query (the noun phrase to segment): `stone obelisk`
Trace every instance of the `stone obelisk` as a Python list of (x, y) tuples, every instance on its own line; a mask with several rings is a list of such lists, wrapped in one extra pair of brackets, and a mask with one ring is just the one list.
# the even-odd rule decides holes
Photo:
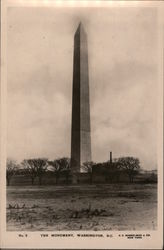
[(84, 162), (91, 161), (91, 151), (90, 118), (90, 110), (89, 91), (89, 87), (88, 64), (88, 56), (87, 35), (81, 23), (80, 23), (75, 33), (74, 38), (74, 44), (73, 79), (72, 103), (72, 123), (71, 146), (71, 169), (73, 173), (81, 172), (81, 167)]

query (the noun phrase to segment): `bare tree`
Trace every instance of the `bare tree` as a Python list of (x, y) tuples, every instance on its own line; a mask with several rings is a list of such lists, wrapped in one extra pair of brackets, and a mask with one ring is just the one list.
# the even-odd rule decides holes
[(8, 187), (10, 185), (11, 177), (12, 179), (13, 175), (15, 175), (18, 169), (16, 161), (12, 159), (7, 159), (6, 175), (7, 183)]
[(64, 162), (60, 159), (57, 159), (53, 161), (48, 161), (48, 164), (52, 167), (54, 174), (56, 178), (56, 183), (57, 185), (60, 177), (61, 171), (63, 171), (64, 167), (62, 163)]
[(134, 180), (134, 175), (135, 177), (136, 173), (137, 175), (140, 168), (140, 163), (138, 158), (130, 157), (120, 157), (122, 158), (118, 158), (118, 162), (117, 162), (124, 171), (128, 174), (130, 183), (132, 183)]
[(90, 184), (92, 184), (93, 180), (93, 171), (92, 171), (94, 163), (91, 161), (89, 162), (84, 162), (82, 166), (82, 169), (89, 174), (90, 180)]
[(23, 165), (24, 165), (26, 172), (30, 175), (31, 179), (32, 185), (34, 184), (34, 180), (35, 180), (37, 176), (39, 179), (39, 185), (42, 185), (42, 178), (45, 173), (47, 169), (47, 159), (45, 158), (40, 158), (36, 159), (28, 159), (23, 161), (22, 164)]
[(31, 184), (33, 185), (34, 183), (35, 178), (36, 180), (37, 174), (37, 169), (35, 165), (34, 163), (33, 165), (33, 160), (29, 159), (25, 159), (24, 161), (23, 159), (22, 165), (25, 169), (25, 173), (30, 176), (31, 180)]
[(58, 160), (58, 162), (61, 167), (63, 173), (66, 179), (66, 184), (70, 183), (69, 182), (70, 170), (71, 172), (70, 167), (70, 159), (65, 157), (61, 158)]
[(112, 166), (113, 164), (114, 174), (116, 182), (119, 182), (120, 180), (120, 176), (123, 169), (122, 165), (120, 164), (117, 158), (115, 158), (114, 160), (113, 158)]

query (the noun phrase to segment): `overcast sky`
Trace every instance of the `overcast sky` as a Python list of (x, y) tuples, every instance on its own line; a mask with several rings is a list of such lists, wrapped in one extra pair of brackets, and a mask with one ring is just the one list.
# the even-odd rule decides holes
[(92, 152), (92, 160), (96, 162), (109, 160), (109, 151), (113, 151), (113, 157), (126, 156), (138, 156), (144, 169), (152, 169), (156, 168), (156, 142), (157, 138), (156, 123), (156, 105), (158, 72), (157, 57), (157, 28), (156, 9), (152, 8), (85, 8), (81, 9), (75, 8), (9, 8), (8, 13), (8, 134), (8, 156), (20, 161), (25, 158), (38, 157), (47, 157), (53, 159), (64, 156), (70, 157), (71, 139), (71, 114), (72, 92), (73, 52), (73, 44), (74, 34), (80, 20), (82, 22), (88, 36), (88, 45), (90, 93), (91, 130)]

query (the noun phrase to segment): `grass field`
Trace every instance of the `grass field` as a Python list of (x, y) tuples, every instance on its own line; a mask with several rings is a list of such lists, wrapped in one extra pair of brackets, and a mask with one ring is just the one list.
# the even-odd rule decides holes
[(23, 230), (30, 231), (53, 230), (51, 231), (60, 230), (155, 230), (157, 227), (157, 184), (110, 184), (106, 185), (91, 185), (69, 186), (16, 186), (7, 187), (7, 230), (14, 231), (19, 231)]

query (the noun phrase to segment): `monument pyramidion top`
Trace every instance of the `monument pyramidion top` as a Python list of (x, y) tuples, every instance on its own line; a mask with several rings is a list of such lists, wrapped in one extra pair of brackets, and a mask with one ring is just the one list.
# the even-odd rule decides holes
[(84, 33), (85, 35), (86, 33), (84, 29), (84, 27), (82, 23), (83, 22), (79, 22), (79, 24), (75, 33), (75, 35), (79, 34), (77, 35), (82, 34)]

